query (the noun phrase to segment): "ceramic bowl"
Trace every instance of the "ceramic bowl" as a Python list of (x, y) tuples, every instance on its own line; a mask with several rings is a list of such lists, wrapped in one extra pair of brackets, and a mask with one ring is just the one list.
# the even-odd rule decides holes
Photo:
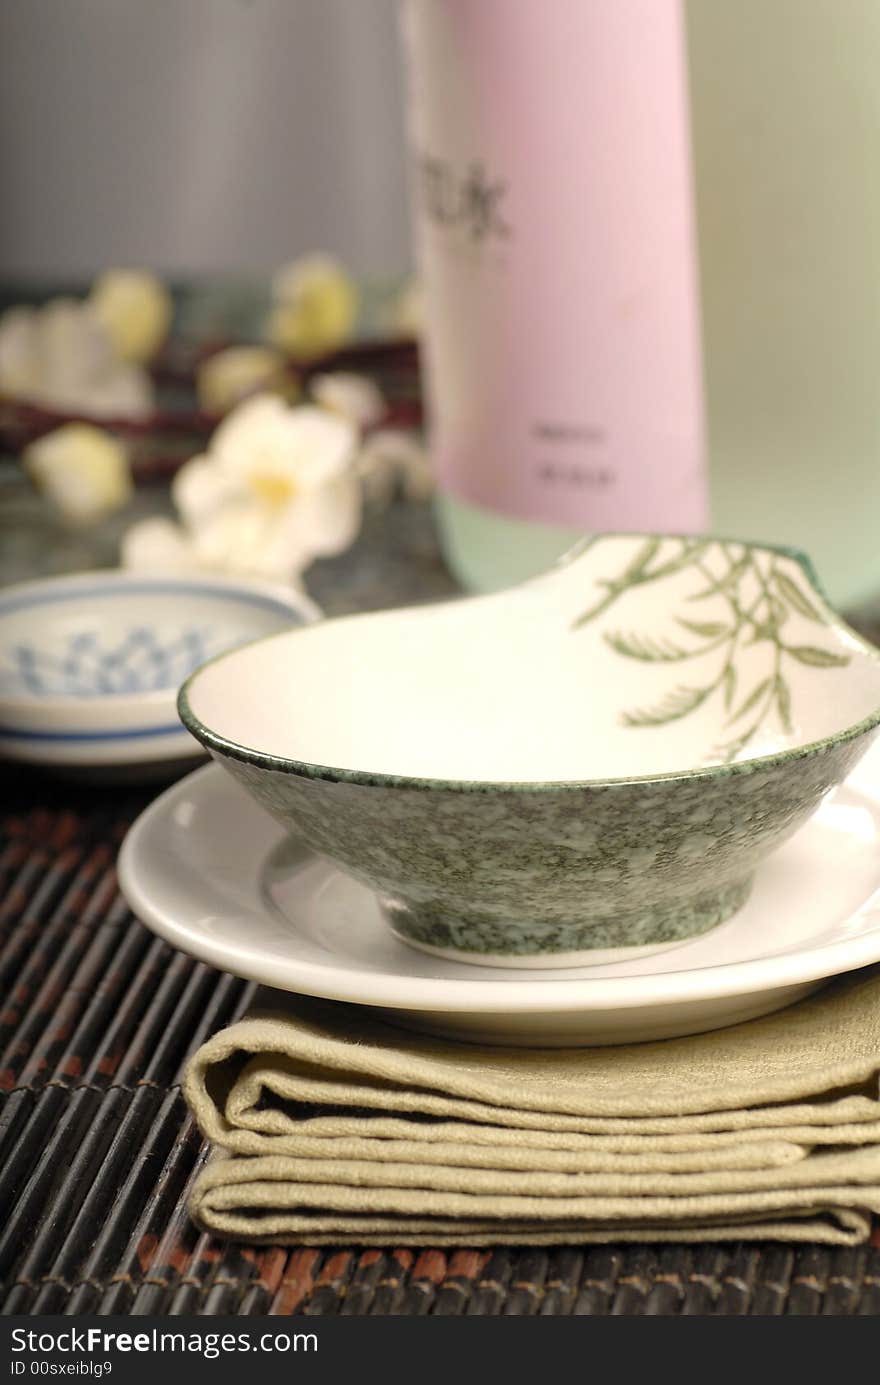
[(416, 946), (476, 962), (559, 966), (616, 958), (622, 949), (660, 949), (716, 926), (745, 902), (756, 866), (797, 829), (865, 751), (880, 721), (880, 654), (845, 625), (828, 605), (806, 560), (788, 550), (713, 539), (613, 534), (586, 541), (549, 573), (504, 593), (421, 608), (342, 618), (264, 640), (208, 663), (183, 686), (179, 704), (182, 720), (223, 766), (291, 831), (374, 889), (395, 932)]
[(160, 577), (101, 571), (15, 584), (0, 591), (0, 755), (104, 779), (161, 778), (194, 765), (205, 752), (180, 723), (176, 709), (177, 690), (185, 677), (207, 657), (254, 639), (314, 620), (318, 611), (307, 598), (273, 584), (221, 577)]

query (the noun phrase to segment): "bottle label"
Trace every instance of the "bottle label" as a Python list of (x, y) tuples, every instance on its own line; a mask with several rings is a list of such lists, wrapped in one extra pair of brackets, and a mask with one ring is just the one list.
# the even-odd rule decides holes
[(426, 301), (426, 381), (432, 453), (440, 486), (456, 496), (505, 514), (572, 527), (693, 530), (708, 527), (696, 258), (683, 27), (680, 0), (557, 0), (545, 5), (507, 0), (409, 0), (404, 13), (416, 226)]

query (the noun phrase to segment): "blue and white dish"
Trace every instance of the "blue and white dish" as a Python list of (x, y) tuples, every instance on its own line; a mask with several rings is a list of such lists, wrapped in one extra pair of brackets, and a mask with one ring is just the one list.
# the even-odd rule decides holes
[(198, 665), (241, 644), (316, 620), (320, 614), (314, 604), (299, 592), (269, 583), (214, 575), (159, 576), (105, 570), (16, 584), (0, 592), (0, 755), (47, 766), (129, 777), (160, 776), (195, 763), (205, 753), (181, 724), (176, 711), (176, 690)]

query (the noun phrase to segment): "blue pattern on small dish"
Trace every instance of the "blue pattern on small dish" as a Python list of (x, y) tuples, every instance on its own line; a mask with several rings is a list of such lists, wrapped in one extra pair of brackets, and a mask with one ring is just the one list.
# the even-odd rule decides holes
[(9, 666), (0, 670), (0, 692), (11, 695), (22, 691), (35, 696), (96, 697), (119, 694), (157, 691), (163, 688), (177, 688), (189, 674), (217, 650), (210, 628), (187, 627), (163, 636), (149, 627), (139, 626), (126, 631), (121, 639), (105, 640), (98, 629), (79, 631), (53, 649), (31, 643), (15, 645), (8, 653)]

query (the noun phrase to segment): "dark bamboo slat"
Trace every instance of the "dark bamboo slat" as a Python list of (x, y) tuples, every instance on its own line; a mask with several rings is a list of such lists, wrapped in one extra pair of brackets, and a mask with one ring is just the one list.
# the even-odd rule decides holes
[(508, 1291), (502, 1298), (498, 1309), (506, 1315), (515, 1316), (526, 1316), (537, 1315), (544, 1297), (546, 1282), (551, 1271), (552, 1257), (546, 1252), (533, 1250), (523, 1254), (507, 1281), (509, 1286)]
[(285, 1316), (300, 1313), (309, 1301), (323, 1257), (323, 1252), (317, 1249), (295, 1249), (290, 1252), (269, 1310), (270, 1314)]
[(859, 1303), (860, 1291), (864, 1282), (866, 1253), (862, 1248), (835, 1252), (832, 1256), (825, 1294), (821, 1310), (824, 1315), (847, 1315), (853, 1313)]
[(552, 1254), (544, 1287), (544, 1291), (538, 1311), (542, 1316), (563, 1315), (571, 1315), (581, 1280), (583, 1264), (583, 1253), (579, 1250), (560, 1250)]
[(480, 1277), (471, 1290), (465, 1311), (469, 1315), (493, 1316), (499, 1314), (508, 1298), (513, 1267), (512, 1257), (502, 1249), (491, 1252), (481, 1270)]
[(795, 1254), (789, 1247), (770, 1247), (760, 1256), (757, 1268), (756, 1282), (751, 1301), (750, 1312), (764, 1316), (780, 1315), (784, 1312), (792, 1282)]
[(188, 1262), (199, 1233), (189, 1218), (186, 1209), (189, 1188), (205, 1163), (208, 1153), (191, 1121), (186, 1120), (174, 1150), (146, 1204), (140, 1220), (133, 1230), (127, 1247), (101, 1295), (96, 1301), (94, 1311), (101, 1315), (127, 1312), (133, 1315), (152, 1315), (162, 1310)]
[(385, 1258), (382, 1276), (378, 1278), (371, 1298), (364, 1308), (364, 1312), (373, 1315), (403, 1315), (406, 1311), (404, 1306), (406, 1287), (416, 1258), (414, 1252), (399, 1248), (389, 1253)]
[(612, 1247), (598, 1249), (592, 1248), (586, 1253), (581, 1282), (572, 1311), (574, 1315), (607, 1315), (610, 1310), (622, 1261), (621, 1253)]
[[(100, 844), (80, 863), (75, 875), (48, 919), (41, 918), (41, 911), (24, 913), (20, 927), (10, 937), (0, 956), (0, 983), (3, 987), (4, 1006), (0, 1019), (0, 1040), (4, 1045), (0, 1061), (0, 1087), (7, 1090), (15, 1084), (23, 1059), (29, 1051), (28, 1032), (41, 1030), (45, 1011), (35, 999), (51, 973), (61, 985), (67, 968), (73, 967), (87, 944), (90, 920), (84, 905), (102, 869), (106, 872), (112, 855), (105, 844)], [(52, 986), (48, 986), (45, 1001), (51, 1001)]]
[(720, 1296), (723, 1273), (729, 1260), (729, 1252), (725, 1252), (714, 1246), (701, 1246), (693, 1249), (690, 1267), (681, 1289), (681, 1314), (686, 1316), (705, 1315), (713, 1312)]
[[(146, 1267), (155, 1275), (155, 1265), (152, 1261), (159, 1239), (179, 1203), (193, 1169), (200, 1166), (201, 1139), (191, 1120), (184, 1118), (158, 1176), (146, 1190), (139, 1186), (143, 1160), (131, 1168), (126, 1186), (117, 1203), (117, 1213), (106, 1222), (75, 1283), (63, 1311), (72, 1314), (132, 1313), (140, 1277)], [(129, 1217), (117, 1215), (123, 1207), (130, 1209)]]

